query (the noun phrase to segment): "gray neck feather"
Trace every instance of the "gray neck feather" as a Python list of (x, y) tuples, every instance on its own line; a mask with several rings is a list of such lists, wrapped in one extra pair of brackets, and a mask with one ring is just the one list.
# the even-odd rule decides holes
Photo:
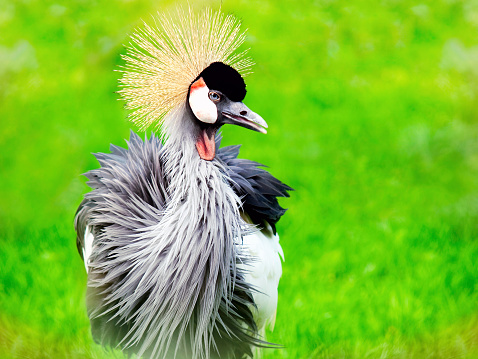
[(193, 358), (209, 358), (210, 347), (215, 345), (212, 336), (221, 300), (230, 303), (234, 286), (236, 260), (240, 256), (235, 245), (248, 230), (239, 213), (240, 200), (227, 184), (221, 163), (217, 160), (205, 161), (200, 158), (195, 147), (195, 124), (188, 116), (187, 110), (183, 109), (173, 114), (175, 118), (166, 129), (167, 138), (161, 154), (169, 189), (169, 199), (160, 223), (144, 228), (131, 243), (137, 256), (130, 269), (132, 281), (141, 281), (131, 298), (119, 311), (119, 316), (131, 317), (136, 299), (149, 292), (144, 307), (149, 309), (134, 313), (136, 319), (123, 343), (127, 346), (141, 344), (140, 353), (153, 348), (152, 355), (161, 357), (170, 350), (174, 342), (179, 340), (175, 351), (188, 339)]

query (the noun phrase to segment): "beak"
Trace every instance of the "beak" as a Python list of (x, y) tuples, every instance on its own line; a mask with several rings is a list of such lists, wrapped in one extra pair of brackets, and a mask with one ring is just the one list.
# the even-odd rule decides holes
[(246, 105), (241, 102), (230, 102), (222, 111), (223, 118), (221, 122), (224, 124), (232, 124), (237, 125), (259, 132), (266, 134), (268, 125), (261, 116), (254, 112), (249, 109)]

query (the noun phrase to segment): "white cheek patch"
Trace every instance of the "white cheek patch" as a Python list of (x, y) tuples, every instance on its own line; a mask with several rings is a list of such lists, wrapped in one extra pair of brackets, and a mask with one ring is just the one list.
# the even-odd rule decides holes
[(204, 81), (201, 77), (191, 85), (190, 91), (189, 102), (191, 108), (195, 116), (201, 121), (207, 123), (215, 123), (217, 119), (217, 109), (215, 104), (209, 98), (209, 89)]

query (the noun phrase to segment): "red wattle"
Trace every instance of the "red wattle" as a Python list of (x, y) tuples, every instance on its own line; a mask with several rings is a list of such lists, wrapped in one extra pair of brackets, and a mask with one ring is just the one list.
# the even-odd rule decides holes
[(215, 131), (211, 132), (210, 137), (208, 133), (204, 128), (200, 133), (196, 142), (196, 146), (199, 156), (204, 160), (210, 161), (214, 159), (215, 155)]

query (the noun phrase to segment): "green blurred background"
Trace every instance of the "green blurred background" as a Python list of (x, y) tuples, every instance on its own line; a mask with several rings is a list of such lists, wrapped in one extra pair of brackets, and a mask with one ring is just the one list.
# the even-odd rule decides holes
[[(236, 15), (249, 30), (246, 45), (257, 65), (249, 78), (246, 104), (265, 118), (271, 128), (266, 136), (239, 128), (224, 128), (224, 144), (243, 143), (241, 156), (269, 165), (272, 173), (297, 190), (281, 203), (290, 209), (278, 225), (285, 257), (276, 328), (268, 339), (285, 345), (285, 349), (267, 352), (264, 358), (478, 358), (478, 101), (478, 1), (292, 1), (223, 1), (222, 10)], [(72, 1), (3, 0), (0, 9), (0, 358), (111, 358), (91, 340), (84, 301), (86, 275), (75, 246), (74, 213), (88, 187), (80, 174), (99, 166), (91, 153), (108, 151), (109, 143), (123, 145), (131, 127), (117, 95), (118, 64), (129, 33), (152, 13), (170, 7), (173, 1)]]

